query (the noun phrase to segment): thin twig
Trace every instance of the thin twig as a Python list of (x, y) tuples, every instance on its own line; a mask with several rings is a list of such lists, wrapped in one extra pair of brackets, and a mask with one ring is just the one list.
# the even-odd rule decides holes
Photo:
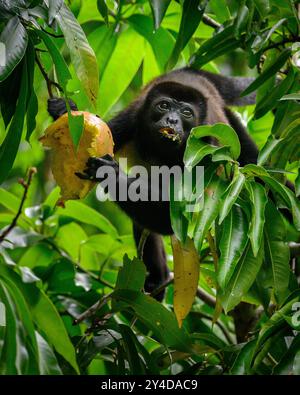
[(142, 232), (141, 237), (139, 241), (138, 247), (137, 250), (137, 254), (139, 259), (142, 260), (143, 258), (143, 254), (146, 241), (150, 233), (150, 231), (146, 229), (145, 228)]
[(53, 86), (57, 87), (60, 91), (61, 92), (63, 92), (63, 90), (60, 85), (56, 82), (50, 79), (41, 62), (36, 52), (35, 56), (35, 60), (45, 80), (47, 86), (48, 94), (50, 98), (53, 98), (52, 87)]
[(48, 31), (42, 27), (41, 26), (41, 30), (51, 36), (55, 38), (62, 38), (65, 36), (61, 34), (59, 35), (55, 34)]
[(89, 308), (80, 315), (73, 321), (73, 325), (77, 325), (84, 320), (92, 316), (108, 302), (112, 295), (112, 293), (109, 293), (102, 298)]
[(29, 169), (29, 172), (27, 181), (26, 183), (23, 179), (19, 180), (19, 182), (24, 188), (24, 190), (22, 198), (17, 212), (11, 223), (0, 235), (0, 243), (5, 240), (7, 236), (16, 225), (18, 220), (18, 219), (22, 213), (22, 211), (27, 195), (28, 190), (32, 180), (33, 175), (38, 171), (35, 169), (37, 168), (33, 167)]
[(216, 248), (214, 239), (210, 231), (208, 231), (207, 235), (207, 239), (209, 244), (210, 250), (213, 258), (215, 269), (216, 272), (218, 268), (218, 254)]
[(174, 279), (174, 275), (173, 272), (170, 272), (168, 279), (157, 288), (153, 290), (150, 294), (150, 296), (154, 297), (160, 293), (168, 286), (173, 283)]
[(206, 14), (204, 14), (202, 18), (203, 23), (206, 24), (206, 25), (216, 29), (217, 28), (218, 28), (222, 25), (220, 24), (216, 21), (210, 17)]

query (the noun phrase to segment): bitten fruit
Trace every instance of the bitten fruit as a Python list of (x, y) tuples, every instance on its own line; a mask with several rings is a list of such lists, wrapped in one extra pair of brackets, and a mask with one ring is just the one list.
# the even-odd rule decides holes
[(84, 117), (84, 127), (80, 141), (76, 152), (71, 137), (68, 122), (68, 114), (66, 113), (60, 117), (46, 129), (45, 134), (39, 139), (45, 147), (51, 148), (51, 167), (54, 178), (61, 189), (61, 197), (57, 203), (63, 205), (65, 200), (74, 199), (82, 199), (91, 190), (95, 183), (89, 180), (82, 180), (74, 174), (77, 172), (82, 173), (86, 166), (86, 162), (90, 156), (101, 157), (107, 154), (113, 156), (113, 148), (114, 144), (111, 132), (107, 124), (95, 115), (88, 112), (80, 111), (72, 111), (72, 116), (78, 116), (82, 114)]

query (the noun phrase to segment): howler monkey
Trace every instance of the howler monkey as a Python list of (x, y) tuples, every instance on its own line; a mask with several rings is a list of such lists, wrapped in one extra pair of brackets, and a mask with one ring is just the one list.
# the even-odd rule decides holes
[[(113, 135), (115, 146), (115, 152), (119, 151), (123, 157), (130, 151), (143, 163), (154, 165), (183, 165), (183, 156), (187, 139), (192, 128), (196, 126), (221, 122), (231, 125), (238, 135), (241, 145), (241, 151), (239, 162), (243, 165), (256, 162), (258, 153), (257, 147), (251, 139), (240, 121), (227, 107), (227, 105), (244, 105), (254, 103), (255, 99), (255, 94), (240, 98), (241, 93), (253, 79), (245, 78), (235, 78), (225, 77), (207, 72), (184, 68), (166, 74), (157, 78), (145, 87), (137, 99), (108, 123)], [(161, 235), (172, 234), (169, 211), (169, 204), (165, 201), (128, 201), (118, 201), (119, 206), (132, 218), (134, 237), (137, 245), (140, 239), (142, 230), (146, 228), (151, 231), (144, 246), (144, 262), (148, 271), (145, 287), (145, 291), (152, 291), (167, 279), (169, 272), (166, 263), (166, 258)], [(100, 166), (107, 165), (111, 166), (116, 170), (119, 180), (124, 174), (117, 163), (113, 158), (107, 156), (102, 158), (90, 158), (83, 177), (95, 179), (97, 170)], [(55, 119), (67, 111), (64, 99), (50, 99), (48, 103), (48, 111)], [(129, 176), (127, 180), (128, 186), (136, 180), (136, 176)], [(71, 102), (71, 108), (76, 109), (75, 104)], [(158, 299), (162, 298), (164, 294), (159, 294)], [(143, 187), (150, 188), (150, 183)]]

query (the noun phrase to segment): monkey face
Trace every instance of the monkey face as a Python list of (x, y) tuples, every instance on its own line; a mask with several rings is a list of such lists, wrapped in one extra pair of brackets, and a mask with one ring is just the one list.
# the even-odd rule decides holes
[(170, 143), (179, 145), (183, 142), (190, 131), (196, 124), (196, 109), (192, 104), (177, 100), (169, 96), (159, 96), (154, 100), (150, 109), (150, 118), (152, 125), (152, 129), (154, 133), (158, 133), (158, 137), (164, 141), (168, 141)]
[(205, 119), (205, 101), (201, 94), (193, 89), (185, 87), (180, 84), (172, 82), (157, 84), (147, 95), (143, 104), (139, 111), (136, 141), (145, 157), (153, 158), (164, 163), (175, 163), (183, 157), (186, 142), (192, 128), (198, 126)]

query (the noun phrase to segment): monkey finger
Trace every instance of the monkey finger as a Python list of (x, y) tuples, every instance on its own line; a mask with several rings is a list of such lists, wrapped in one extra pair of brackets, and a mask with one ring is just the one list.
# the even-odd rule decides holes
[(79, 178), (84, 180), (88, 180), (92, 177), (90, 175), (81, 173), (79, 172), (75, 172), (74, 174)]

